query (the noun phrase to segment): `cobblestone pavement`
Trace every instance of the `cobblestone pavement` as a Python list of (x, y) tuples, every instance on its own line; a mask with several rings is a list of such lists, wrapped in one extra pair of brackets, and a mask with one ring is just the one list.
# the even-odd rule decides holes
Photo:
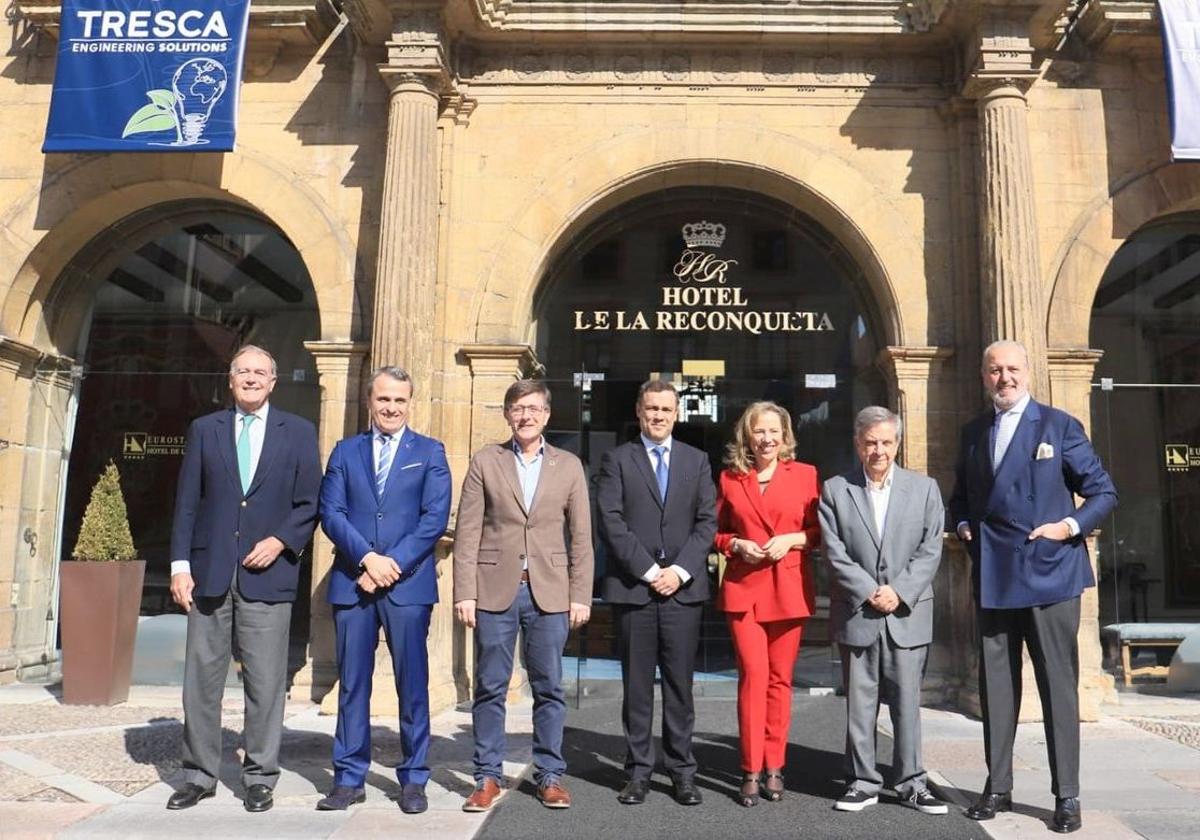
[(1200, 716), (1189, 716), (1168, 718), (1128, 717), (1124, 719), (1143, 730), (1162, 736), (1200, 751)]

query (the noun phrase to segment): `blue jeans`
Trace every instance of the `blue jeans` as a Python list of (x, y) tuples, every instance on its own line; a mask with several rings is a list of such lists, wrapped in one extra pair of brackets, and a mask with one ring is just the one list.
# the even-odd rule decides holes
[(503, 780), (502, 764), (506, 746), (505, 729), (506, 697), (512, 673), (516, 638), (521, 630), (523, 658), (533, 696), (533, 741), (532, 754), (535, 770), (534, 781), (540, 786), (554, 782), (565, 773), (566, 765), (562, 755), (562, 741), (566, 712), (562, 680), (562, 654), (568, 634), (568, 613), (544, 613), (534, 603), (527, 584), (521, 583), (512, 606), (501, 612), (477, 610), (475, 634), (475, 691), (472, 712), (475, 743), (474, 758), (476, 782), (489, 777), (499, 782)]

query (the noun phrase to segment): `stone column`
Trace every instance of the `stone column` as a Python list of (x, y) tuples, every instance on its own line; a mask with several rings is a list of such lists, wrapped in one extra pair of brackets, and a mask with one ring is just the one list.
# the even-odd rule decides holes
[[(1098, 587), (1084, 590), (1081, 601), (1081, 618), (1079, 636), (1080, 679), (1079, 692), (1081, 719), (1091, 721), (1099, 719), (1100, 704), (1116, 702), (1114, 677), (1102, 669), (1103, 653), (1100, 642)], [(1048, 366), (1053, 404), (1080, 420), (1090, 435), (1092, 384), (1095, 368), (1104, 352), (1097, 350), (1051, 349), (1049, 353)], [(1106, 537), (1097, 530), (1087, 541), (1094, 574), (1098, 580), (1097, 548), (1104, 549)]]
[[(505, 391), (516, 380), (527, 376), (536, 364), (536, 357), (528, 345), (477, 344), (462, 347), (458, 355), (469, 364), (472, 378), (471, 409), (471, 453), (488, 443), (503, 440), (512, 433), (503, 417), (503, 399)], [(473, 637), (468, 629), (453, 623), (453, 670), (460, 700), (465, 701), (471, 697), (473, 666)], [(521, 660), (517, 659), (510, 685), (510, 699), (515, 699), (521, 695), (527, 682)]]
[(391, 91), (386, 159), (383, 188), (379, 251), (374, 298), (374, 313), (371, 353), (372, 365), (399, 364), (411, 373), (415, 385), (414, 412), (417, 423), (429, 423), (430, 392), (438, 246), (437, 237), (438, 187), (437, 123), (439, 102), (435, 78), (383, 65), (380, 70)]
[[(303, 345), (314, 356), (320, 392), (318, 442), (322, 464), (326, 462), (334, 446), (339, 440), (360, 431), (362, 371), (369, 347), (365, 342), (345, 341), (308, 341)], [(326, 597), (327, 581), (333, 560), (333, 546), (318, 526), (313, 538), (309, 638), (306, 664), (293, 679), (293, 692), (305, 692), (315, 701), (325, 696), (336, 683), (337, 673), (332, 616)]]
[(1029, 350), (1031, 390), (1039, 399), (1048, 399), (1049, 385), (1046, 363), (1046, 304), (1039, 271), (1039, 247), (1026, 102), (1021, 86), (1013, 79), (997, 79), (977, 84), (980, 142), (980, 224), (981, 315), (984, 344), (1001, 338), (1021, 341)]

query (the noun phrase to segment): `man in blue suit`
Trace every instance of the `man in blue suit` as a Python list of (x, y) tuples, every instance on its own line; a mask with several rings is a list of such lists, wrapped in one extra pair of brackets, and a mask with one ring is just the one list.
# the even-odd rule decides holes
[[(1056, 809), (1049, 827), (1063, 834), (1080, 829), (1079, 780), (1078, 636), (1081, 592), (1096, 583), (1084, 539), (1106, 518), (1117, 503), (1117, 492), (1076, 418), (1031, 399), (1028, 390), (1028, 359), (1025, 347), (1013, 341), (997, 341), (984, 350), (981, 378), (995, 408), (964, 426), (950, 516), (972, 559), (980, 648), (979, 681), (989, 779), (981, 798), (965, 813), (970, 818), (983, 821), (1011, 808), (1012, 754), (1021, 695), (1022, 643), (1028, 645), (1041, 700)], [(1077, 509), (1075, 496), (1085, 500)]]
[(365, 800), (364, 783), (371, 760), (370, 731), (370, 699), (379, 631), (382, 625), (391, 655), (400, 705), (400, 733), (404, 759), (395, 769), (402, 788), (399, 805), (406, 814), (422, 813), (428, 808), (425, 787), (430, 775), (427, 759), (430, 740), (427, 638), (433, 604), (438, 600), (434, 548), (447, 527), (452, 492), (451, 478), (442, 443), (406, 427), (414, 387), (408, 372), (393, 366), (378, 368), (369, 379), (367, 393), (371, 430), (339, 442), (331, 455), (320, 491), (320, 523), (337, 550), (328, 585), (328, 599), (333, 608), (340, 682), (338, 719), (333, 752), (334, 788), (317, 806), (319, 810), (343, 810)]
[(197, 418), (190, 426), (178, 482), (171, 545), (171, 596), (188, 614), (183, 701), (185, 718), (182, 760), (185, 784), (167, 801), (169, 810), (185, 809), (214, 794), (220, 764), (222, 699), (231, 653), (232, 634), (236, 630), (245, 690), (245, 756), (242, 768), (245, 810), (256, 812), (269, 810), (280, 771), (278, 759), (285, 699), (286, 669), (291, 609), (297, 591), (300, 558), (310, 540), (316, 524), (320, 466), (315, 427), (308, 421), (268, 405), (276, 380), (276, 361), (263, 349), (245, 345), (231, 361), (229, 383), (236, 407)]

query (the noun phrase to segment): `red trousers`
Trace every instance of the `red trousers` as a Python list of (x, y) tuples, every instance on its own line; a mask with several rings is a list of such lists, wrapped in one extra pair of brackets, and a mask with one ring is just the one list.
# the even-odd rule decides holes
[(749, 613), (728, 613), (728, 620), (739, 667), (738, 708), (742, 771), (753, 774), (764, 769), (782, 769), (784, 765), (790, 721), (793, 672), (802, 636), (803, 618), (760, 623)]

